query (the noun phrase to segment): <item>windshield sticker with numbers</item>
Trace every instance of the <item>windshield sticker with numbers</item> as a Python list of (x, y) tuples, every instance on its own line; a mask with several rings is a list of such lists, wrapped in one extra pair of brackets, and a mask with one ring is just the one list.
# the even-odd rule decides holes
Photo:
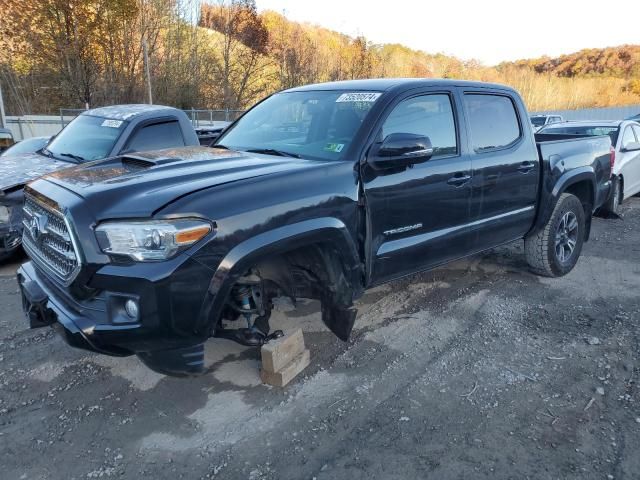
[(123, 122), (121, 120), (117, 120), (107, 119), (102, 122), (101, 126), (106, 127), (114, 128), (118, 128), (121, 126)]
[(336, 99), (336, 103), (349, 102), (374, 102), (381, 96), (381, 92), (354, 92), (352, 93), (346, 93), (342, 94)]

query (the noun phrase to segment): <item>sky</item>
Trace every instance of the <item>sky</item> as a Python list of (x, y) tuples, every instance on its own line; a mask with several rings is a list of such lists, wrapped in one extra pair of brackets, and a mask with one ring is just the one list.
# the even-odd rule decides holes
[(353, 36), (362, 35), (374, 43), (398, 43), (429, 53), (446, 53), (465, 60), (476, 59), (487, 65), (493, 65), (503, 61), (538, 57), (544, 55), (555, 56), (584, 49), (640, 43), (640, 3), (636, 0), (621, 0), (608, 2), (589, 0), (531, 0), (527, 1), (485, 0), (385, 0), (255, 0), (259, 10), (271, 9), (286, 15), (289, 19), (318, 25)]

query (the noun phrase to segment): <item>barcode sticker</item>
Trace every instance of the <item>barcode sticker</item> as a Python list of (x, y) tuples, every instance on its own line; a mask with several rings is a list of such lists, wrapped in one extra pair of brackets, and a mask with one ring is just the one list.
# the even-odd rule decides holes
[(118, 128), (122, 125), (123, 121), (118, 120), (107, 119), (102, 122), (101, 126), (106, 127), (114, 128)]
[(342, 94), (336, 99), (336, 103), (349, 102), (374, 102), (381, 96), (381, 92), (354, 92), (352, 93), (346, 93)]

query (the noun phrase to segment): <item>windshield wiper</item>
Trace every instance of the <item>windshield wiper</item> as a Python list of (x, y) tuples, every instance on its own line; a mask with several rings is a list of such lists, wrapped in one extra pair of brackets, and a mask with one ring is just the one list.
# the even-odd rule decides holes
[(297, 158), (301, 158), (300, 155), (280, 150), (269, 148), (265, 148), (261, 149), (250, 149), (245, 151), (249, 153), (254, 153), (270, 155), (285, 157)]
[(79, 162), (84, 162), (86, 159), (84, 157), (70, 153), (60, 153), (57, 155), (68, 157), (73, 159)]

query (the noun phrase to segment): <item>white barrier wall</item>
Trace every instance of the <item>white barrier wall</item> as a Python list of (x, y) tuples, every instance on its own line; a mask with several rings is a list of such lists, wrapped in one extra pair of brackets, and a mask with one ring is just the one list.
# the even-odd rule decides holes
[(635, 105), (633, 106), (601, 108), (597, 108), (573, 110), (559, 110), (534, 112), (531, 114), (555, 114), (562, 115), (565, 120), (621, 120), (635, 115), (640, 114), (640, 105)]
[[(12, 132), (16, 141), (36, 136), (52, 136), (56, 134), (61, 130), (63, 119), (59, 116), (33, 115), (19, 117), (13, 116), (6, 116), (7, 126)], [(64, 117), (65, 124), (70, 121), (75, 117)]]

